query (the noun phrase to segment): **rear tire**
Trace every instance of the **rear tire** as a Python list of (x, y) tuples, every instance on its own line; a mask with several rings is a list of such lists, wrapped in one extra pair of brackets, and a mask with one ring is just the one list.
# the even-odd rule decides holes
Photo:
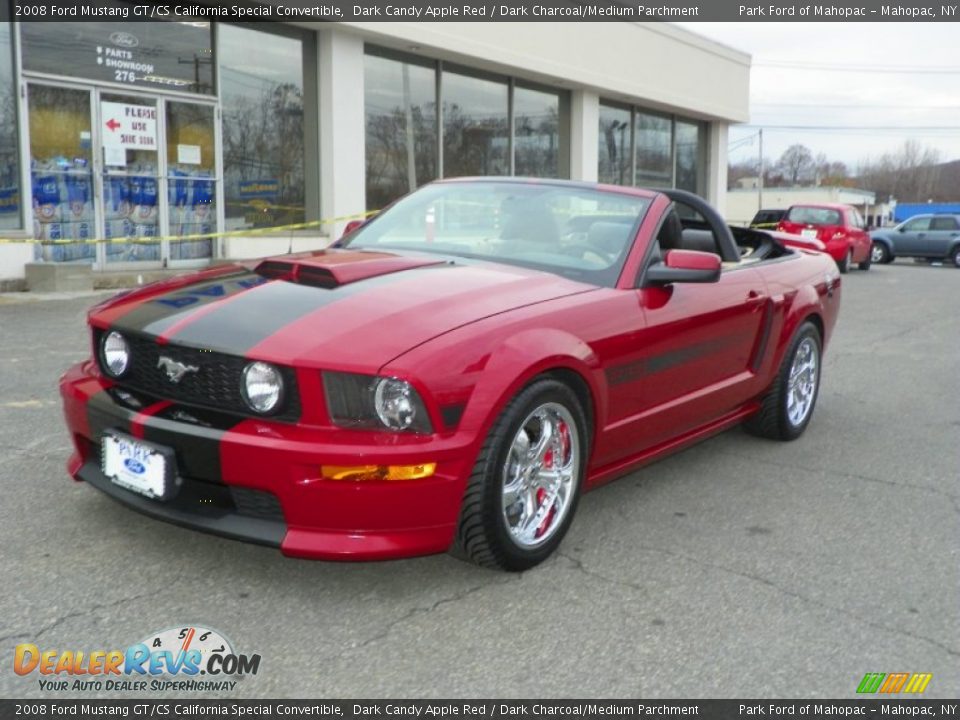
[(554, 379), (545, 378), (533, 382), (509, 402), (492, 427), (476, 460), (462, 503), (456, 536), (450, 552), (456, 556), (486, 567), (511, 571), (522, 571), (537, 565), (551, 555), (560, 544), (574, 517), (587, 464), (589, 435), (586, 417), (575, 393), (566, 385)]
[(796, 331), (772, 385), (762, 400), (759, 412), (744, 422), (745, 429), (752, 434), (766, 438), (788, 441), (796, 439), (804, 432), (812, 417), (819, 391), (822, 343), (818, 329), (812, 322), (806, 321)]
[(874, 241), (871, 246), (871, 254), (870, 258), (873, 263), (886, 264), (892, 261), (891, 253), (883, 243)]
[(848, 250), (842, 261), (837, 263), (839, 270), (841, 274), (845, 274), (849, 271), (852, 259), (852, 249), (848, 249)]
[(953, 263), (955, 267), (960, 268), (960, 244), (952, 249), (951, 253), (950, 258)]
[(862, 271), (867, 271), (871, 268), (872, 262), (871, 254), (868, 252), (866, 259), (862, 262), (858, 263), (858, 269)]

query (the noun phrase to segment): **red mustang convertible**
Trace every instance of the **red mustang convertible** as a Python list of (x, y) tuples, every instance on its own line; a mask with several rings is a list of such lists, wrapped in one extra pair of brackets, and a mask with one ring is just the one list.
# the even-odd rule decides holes
[(143, 287), (91, 309), (92, 358), (70, 369), (60, 381), (66, 419), (75, 448), (67, 466), (71, 475), (141, 513), (191, 528), (278, 547), (285, 555), (329, 559), (382, 559), (448, 551), (490, 567), (522, 571), (554, 552), (572, 522), (580, 493), (740, 422), (757, 435), (784, 440), (797, 439), (810, 421), (818, 393), (822, 354), (837, 319), (841, 278), (831, 257), (760, 230), (728, 227), (708, 204), (692, 194), (552, 181), (474, 179), (437, 182), (415, 191), (326, 250), (216, 268)]

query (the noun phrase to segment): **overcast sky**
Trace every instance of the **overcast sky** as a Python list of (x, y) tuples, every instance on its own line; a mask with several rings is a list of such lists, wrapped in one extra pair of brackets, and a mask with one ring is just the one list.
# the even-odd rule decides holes
[[(752, 55), (749, 126), (733, 126), (730, 133), (730, 162), (738, 162), (758, 155), (757, 130), (763, 126), (764, 154), (767, 163), (775, 161), (790, 144), (800, 142), (813, 151), (847, 163), (853, 172), (861, 159), (897, 150), (908, 138), (940, 150), (942, 161), (960, 159), (960, 26), (955, 23), (788, 23), (677, 23), (686, 28)], [(852, 129), (806, 129), (810, 126), (848, 127)], [(774, 126), (803, 126), (780, 129)]]

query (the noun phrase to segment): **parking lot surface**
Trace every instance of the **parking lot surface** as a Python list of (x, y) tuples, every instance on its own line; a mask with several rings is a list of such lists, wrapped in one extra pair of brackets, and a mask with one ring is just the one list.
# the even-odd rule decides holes
[(0, 298), (0, 697), (87, 697), (91, 694), (42, 692), (35, 674), (21, 678), (11, 671), (15, 644), (30, 642), (44, 649), (108, 650), (125, 648), (159, 630), (196, 623), (222, 631), (239, 651), (263, 656), (259, 674), (244, 679), (234, 697), (851, 697), (866, 672), (933, 672), (925, 698), (960, 696), (960, 584), (958, 576), (960, 433), (960, 270), (899, 262), (844, 276), (843, 304), (836, 334), (825, 358), (821, 393), (812, 423), (803, 438), (788, 444), (759, 440), (734, 429), (585, 496), (560, 553), (538, 568), (517, 576), (483, 570), (444, 556), (370, 564), (341, 564), (284, 559), (277, 551), (209, 536), (142, 517), (67, 476), (63, 466), (69, 451), (55, 386), (60, 372), (89, 353), (84, 311), (97, 297)]

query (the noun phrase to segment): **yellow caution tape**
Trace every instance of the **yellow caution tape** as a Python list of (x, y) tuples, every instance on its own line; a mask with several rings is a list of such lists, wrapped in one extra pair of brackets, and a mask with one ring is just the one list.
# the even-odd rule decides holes
[(366, 212), (313, 221), (268, 227), (183, 235), (125, 237), (94, 239), (61, 239), (47, 240), (32, 238), (0, 238), (0, 244), (76, 245), (105, 243), (136, 244), (150, 244), (165, 241), (188, 241), (230, 237), (243, 237), (263, 235), (316, 227), (326, 224), (366, 218), (380, 211), (372, 210)]

